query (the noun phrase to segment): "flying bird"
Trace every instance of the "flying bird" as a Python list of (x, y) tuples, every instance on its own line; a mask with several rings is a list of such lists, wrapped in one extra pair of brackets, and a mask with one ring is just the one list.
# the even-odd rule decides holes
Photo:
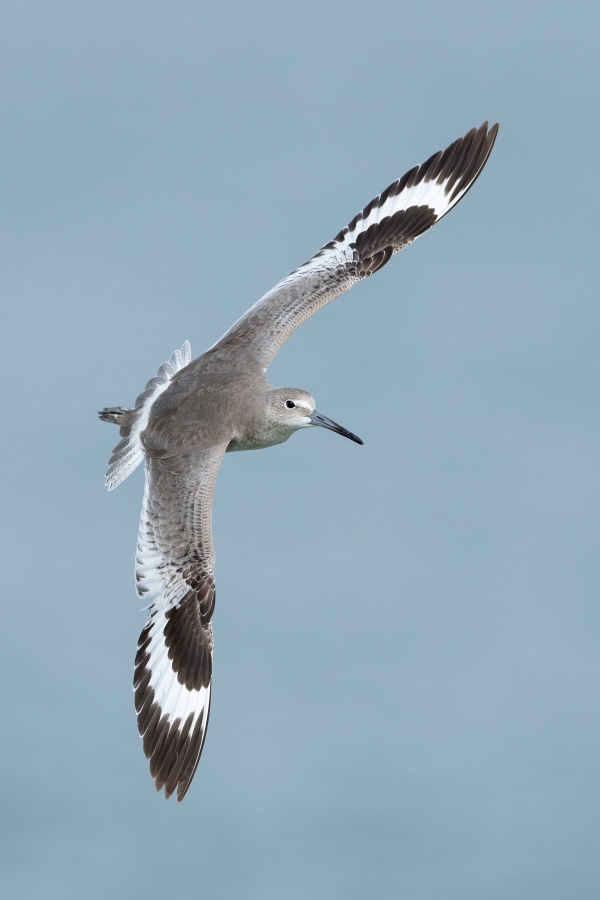
[(317, 411), (313, 397), (302, 389), (273, 387), (265, 378), (265, 371), (284, 342), (312, 314), (387, 263), (391, 256), (423, 234), (459, 202), (479, 176), (493, 147), (499, 126), (484, 123), (407, 173), (369, 203), (337, 236), (254, 304), (209, 350), (193, 361), (188, 341), (160, 367), (132, 408), (104, 408), (99, 418), (119, 425), (121, 439), (110, 459), (105, 485), (112, 491), (145, 459), (145, 484), (136, 554), (136, 591), (149, 607), (149, 618), (141, 633), (135, 660), (134, 688), (138, 727), (157, 789), (183, 800), (195, 773), (205, 740), (210, 708), (213, 647), (212, 617), (215, 604), (214, 556), (211, 517), (214, 485), (224, 452), (258, 449), (284, 442), (297, 430), (320, 425), (362, 445), (360, 438)]

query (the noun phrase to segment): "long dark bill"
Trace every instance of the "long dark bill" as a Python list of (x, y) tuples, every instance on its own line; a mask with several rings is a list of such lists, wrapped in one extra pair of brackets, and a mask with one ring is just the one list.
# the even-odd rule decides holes
[(333, 421), (327, 417), (322, 415), (315, 410), (314, 410), (309, 418), (313, 425), (324, 427), (337, 433), (363, 446), (363, 441), (357, 436)]

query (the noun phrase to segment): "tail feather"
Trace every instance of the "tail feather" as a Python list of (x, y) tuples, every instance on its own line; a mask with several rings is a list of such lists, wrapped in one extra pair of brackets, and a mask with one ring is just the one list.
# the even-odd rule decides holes
[(114, 408), (105, 408), (99, 412), (99, 416), (102, 421), (104, 421), (115, 424), (122, 425), (127, 414), (136, 412), (134, 409), (126, 409), (119, 407)]

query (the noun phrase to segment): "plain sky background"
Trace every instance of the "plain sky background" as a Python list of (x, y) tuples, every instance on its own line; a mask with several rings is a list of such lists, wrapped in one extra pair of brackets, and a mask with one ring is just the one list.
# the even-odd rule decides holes
[[(5, 0), (0, 6), (1, 201), (0, 274), (3, 350), (3, 623), (0, 640), (3, 691), (1, 897), (51, 900), (188, 898), (282, 900), (528, 900), (596, 900), (600, 895), (600, 611), (600, 501), (598, 196), (600, 6), (591, 2), (267, 2), (36, 2)], [(485, 119), (502, 123), (497, 144), (475, 188), (440, 225), (297, 331), (268, 372), (273, 383), (309, 389), (321, 411), (362, 436), (364, 448), (317, 428), (268, 451), (228, 455), (217, 483), (214, 524), (217, 559), (214, 696), (207, 742), (195, 782), (182, 805), (156, 794), (135, 728), (131, 680), (136, 640), (144, 621), (131, 579), (143, 481), (140, 470), (110, 496), (102, 480), (117, 431), (96, 419), (101, 406), (130, 405), (163, 360), (187, 338), (198, 356), (269, 287), (315, 252), (390, 182)]]

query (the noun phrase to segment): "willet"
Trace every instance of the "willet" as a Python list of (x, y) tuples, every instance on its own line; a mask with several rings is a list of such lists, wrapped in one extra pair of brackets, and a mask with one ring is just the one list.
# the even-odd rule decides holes
[(135, 663), (134, 685), (138, 727), (157, 788), (182, 800), (190, 785), (201, 754), (209, 718), (213, 643), (211, 620), (215, 603), (214, 560), (211, 520), (213, 487), (224, 452), (265, 448), (285, 441), (298, 429), (320, 425), (362, 444), (358, 437), (316, 411), (314, 399), (304, 390), (272, 387), (265, 378), (266, 369), (286, 339), (314, 312), (384, 265), (392, 256), (430, 228), (464, 196), (480, 173), (492, 149), (499, 126), (485, 123), (411, 170), (369, 203), (338, 235), (259, 300), (206, 353), (192, 361), (188, 341), (161, 366), (131, 409), (105, 408), (99, 417), (120, 426), (121, 440), (111, 456), (106, 482), (109, 491), (122, 482), (145, 457), (145, 485), (136, 556), (137, 593), (148, 602), (149, 618), (140, 635)]

